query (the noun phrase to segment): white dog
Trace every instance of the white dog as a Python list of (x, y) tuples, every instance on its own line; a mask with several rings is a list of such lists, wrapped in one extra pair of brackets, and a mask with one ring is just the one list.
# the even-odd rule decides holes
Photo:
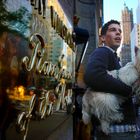
[[(99, 92), (92, 91), (91, 89), (87, 89), (87, 90), (84, 95), (82, 101), (82, 118), (84, 123), (87, 124), (90, 122), (91, 118), (92, 114), (93, 115), (99, 119), (101, 126), (102, 131), (107, 134), (109, 133), (109, 127), (112, 122), (121, 122), (119, 121), (123, 120), (123, 113), (119, 111), (120, 107), (120, 103), (121, 105), (125, 100), (125, 98), (120, 96), (117, 96), (113, 94), (109, 93)], [(131, 62), (128, 63), (123, 67), (118, 70), (109, 71), (108, 73), (114, 77), (115, 78), (117, 78), (124, 82), (126, 84), (130, 86), (139, 78), (140, 74), (140, 50), (138, 49), (135, 63)]]

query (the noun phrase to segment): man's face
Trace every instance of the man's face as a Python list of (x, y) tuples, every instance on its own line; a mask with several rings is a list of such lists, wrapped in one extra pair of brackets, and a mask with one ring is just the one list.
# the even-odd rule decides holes
[(122, 37), (121, 35), (121, 31), (122, 33), (120, 25), (116, 24), (111, 24), (111, 26), (110, 24), (106, 33), (107, 34), (102, 36), (102, 40), (106, 46), (107, 45), (109, 47), (110, 47), (115, 50), (117, 50), (117, 49), (120, 45)]

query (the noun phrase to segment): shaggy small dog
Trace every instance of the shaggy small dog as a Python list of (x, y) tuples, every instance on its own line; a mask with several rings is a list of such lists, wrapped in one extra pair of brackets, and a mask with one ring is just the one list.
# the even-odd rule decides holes
[[(119, 121), (123, 120), (123, 114), (120, 110), (120, 104), (122, 104), (125, 100), (125, 98), (120, 96), (115, 95), (110, 93), (98, 92), (90, 90), (92, 89), (87, 89), (87, 90), (84, 95), (82, 101), (82, 118), (84, 123), (87, 124), (90, 122), (91, 118), (92, 114), (93, 115), (99, 119), (101, 126), (102, 131), (107, 134), (109, 133), (109, 127), (111, 123), (116, 122), (121, 122)], [(108, 73), (114, 77), (115, 78), (119, 79), (129, 86), (132, 86), (139, 77), (140, 75), (140, 50), (138, 49), (136, 53), (136, 59), (135, 63), (131, 62), (128, 63), (123, 67), (118, 70), (109, 71)]]

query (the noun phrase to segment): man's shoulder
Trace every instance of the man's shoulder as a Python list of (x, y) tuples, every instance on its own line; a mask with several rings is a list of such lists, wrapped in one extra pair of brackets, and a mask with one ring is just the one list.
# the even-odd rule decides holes
[(92, 54), (96, 54), (95, 53), (100, 55), (104, 55), (113, 54), (113, 52), (107, 48), (105, 47), (99, 47), (95, 49)]
[(99, 47), (94, 50), (97, 51), (102, 51), (106, 52), (110, 52), (112, 51), (108, 48), (104, 46), (100, 47)]

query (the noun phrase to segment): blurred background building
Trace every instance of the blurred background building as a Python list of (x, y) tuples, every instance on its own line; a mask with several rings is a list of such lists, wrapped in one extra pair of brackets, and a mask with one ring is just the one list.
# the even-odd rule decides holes
[(132, 9), (129, 9), (124, 2), (124, 9), (122, 11), (122, 24), (121, 22), (122, 26), (122, 31), (123, 37), (122, 46), (120, 54), (120, 58), (122, 66), (123, 66), (127, 63), (131, 61), (131, 46), (130, 48), (131, 43), (130, 38), (130, 34), (132, 30), (133, 26), (133, 13)]
[(135, 61), (135, 47), (136, 47), (140, 48), (140, 13), (139, 15), (140, 7), (140, 0), (138, 0), (138, 5), (136, 11), (136, 23), (135, 23), (131, 33), (131, 60), (134, 61)]

